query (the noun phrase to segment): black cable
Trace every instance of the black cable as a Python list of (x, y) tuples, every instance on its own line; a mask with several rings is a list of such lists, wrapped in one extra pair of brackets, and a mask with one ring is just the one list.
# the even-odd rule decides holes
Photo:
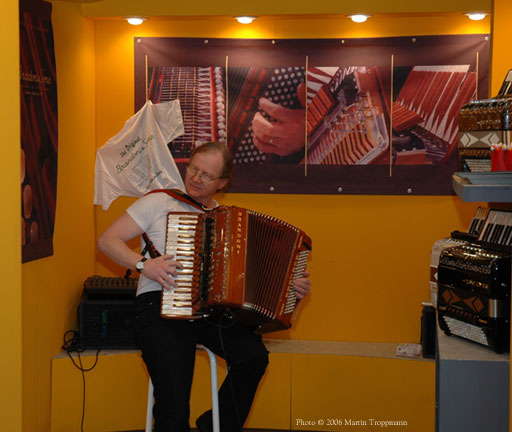
[[(94, 364), (88, 368), (84, 368), (81, 359), (80, 353), (86, 350), (86, 348), (83, 344), (78, 334), (75, 330), (68, 330), (64, 335), (64, 342), (62, 346), (75, 367), (81, 371), (83, 390), (81, 425), (81, 432), (83, 432), (85, 413), (86, 389), (85, 372), (91, 371), (96, 367), (101, 349), (99, 346), (96, 352)], [(72, 352), (76, 352), (79, 364), (77, 364), (71, 354)], [(67, 338), (71, 335), (70, 339)]]
[[(208, 314), (203, 317), (204, 321), (216, 328), (224, 328), (226, 329), (231, 327), (235, 325), (236, 323), (236, 317), (234, 316), (229, 308), (227, 308), (222, 314), (220, 320), (219, 318), (218, 322), (210, 320)], [(222, 317), (229, 317), (233, 321), (227, 325), (223, 326), (221, 325)], [(212, 315), (212, 317), (216, 317), (218, 315)]]
[(85, 374), (82, 363), (81, 358), (79, 353), (78, 352), (78, 357), (79, 361), (81, 374), (82, 378), (83, 392), (82, 405), (81, 426), (81, 432), (83, 432), (84, 421), (85, 417), (85, 411), (86, 393), (86, 389)]

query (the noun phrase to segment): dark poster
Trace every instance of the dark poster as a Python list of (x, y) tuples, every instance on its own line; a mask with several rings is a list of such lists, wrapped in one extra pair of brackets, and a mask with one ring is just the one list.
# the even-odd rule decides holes
[(451, 176), (457, 167), (458, 112), (463, 104), (473, 99), (487, 97), (489, 44), (487, 35), (434, 36), (359, 39), (282, 40), (135, 38), (135, 112), (150, 98), (154, 103), (180, 99), (185, 127), (185, 135), (168, 144), (170, 150), (182, 170), (193, 148), (202, 142), (213, 140), (225, 142), (234, 154), (236, 164), (231, 192), (339, 194), (452, 194)]
[(22, 261), (25, 262), (52, 255), (53, 251), (53, 237), (56, 203), (57, 171), (57, 155), (58, 137), (56, 73), (53, 34), (51, 20), (51, 4), (37, 0), (20, 0), (20, 51), (21, 159), (22, 225)]

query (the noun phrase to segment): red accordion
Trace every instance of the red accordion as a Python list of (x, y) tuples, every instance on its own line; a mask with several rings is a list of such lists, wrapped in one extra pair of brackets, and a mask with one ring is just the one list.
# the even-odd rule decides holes
[(262, 333), (290, 328), (292, 316), (297, 303), (293, 282), (304, 275), (312, 240), (301, 230), (285, 222), (264, 214), (237, 207), (222, 206), (206, 213), (169, 212), (165, 254), (173, 255), (183, 266), (175, 280), (179, 287), (162, 291), (161, 315), (166, 318), (196, 319), (230, 309), (239, 322), (257, 327), (257, 332)]

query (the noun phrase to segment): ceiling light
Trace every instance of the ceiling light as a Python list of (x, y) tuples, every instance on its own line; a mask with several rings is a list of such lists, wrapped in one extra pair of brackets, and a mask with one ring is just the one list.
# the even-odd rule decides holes
[(258, 17), (252, 16), (238, 16), (234, 18), (240, 23), (243, 24), (249, 24)]
[(146, 19), (147, 18), (139, 17), (129, 17), (125, 19), (127, 20), (129, 24), (134, 25), (139, 25), (143, 23)]
[(354, 22), (357, 23), (362, 23), (366, 21), (370, 16), (371, 15), (359, 14), (355, 14), (347, 16)]
[(464, 15), (466, 15), (470, 18), (469, 19), (476, 21), (483, 20), (487, 15), (487, 13), (483, 12), (471, 12)]

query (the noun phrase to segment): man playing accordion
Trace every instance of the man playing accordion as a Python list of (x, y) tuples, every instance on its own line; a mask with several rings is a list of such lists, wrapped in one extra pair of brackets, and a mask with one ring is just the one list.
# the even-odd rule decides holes
[[(202, 318), (194, 320), (165, 319), (160, 316), (161, 290), (176, 287), (175, 278), (183, 265), (172, 255), (163, 254), (153, 258), (143, 256), (130, 248), (126, 243), (145, 232), (158, 251), (165, 252), (165, 240), (167, 229), (167, 215), (171, 212), (201, 212), (198, 208), (184, 201), (176, 199), (164, 192), (147, 194), (135, 202), (102, 234), (98, 241), (98, 249), (118, 264), (141, 272), (135, 301), (137, 340), (154, 387), (155, 404), (154, 411), (154, 432), (189, 432), (189, 401), (194, 365), (196, 345), (200, 343), (227, 361), (228, 373), (219, 391), (220, 427), (223, 432), (241, 431), (250, 409), (256, 391), (268, 363), (268, 353), (259, 335), (255, 334), (253, 328), (221, 315), (217, 320)], [(208, 209), (218, 207), (213, 195), (229, 186), (233, 164), (232, 155), (224, 144), (211, 142), (197, 147), (192, 155), (186, 171), (185, 185), (188, 196)], [(306, 272), (303, 277), (295, 279), (293, 286), (298, 299), (303, 298), (312, 288)], [(207, 411), (196, 420), (200, 432), (212, 431), (212, 411)]]

